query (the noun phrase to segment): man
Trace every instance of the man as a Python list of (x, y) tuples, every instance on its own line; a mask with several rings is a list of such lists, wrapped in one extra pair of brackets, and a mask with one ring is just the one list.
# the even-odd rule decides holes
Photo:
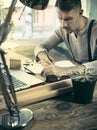
[[(91, 38), (88, 35), (88, 30), (90, 23), (91, 19), (89, 19), (83, 16), (83, 11), (81, 5), (81, 0), (57, 0), (56, 2), (56, 6), (57, 16), (60, 22), (60, 27), (57, 28), (52, 36), (47, 40), (42, 43), (36, 47), (35, 52), (35, 54), (38, 60), (40, 60), (41, 64), (44, 66), (43, 75), (50, 75), (52, 74), (57, 76), (60, 77), (64, 75), (71, 75), (69, 74), (73, 71), (71, 70), (75, 70), (83, 66), (86, 67), (94, 68), (95, 71), (97, 71), (96, 67), (97, 65), (97, 21), (94, 21), (91, 32)], [(64, 42), (66, 45), (70, 54), (72, 58), (72, 59), (79, 64), (73, 67), (59, 67), (55, 65), (53, 61), (49, 56), (48, 52), (54, 47), (60, 44), (62, 42)], [(89, 37), (90, 39), (90, 51), (88, 43)], [(91, 60), (90, 58), (91, 56)]]

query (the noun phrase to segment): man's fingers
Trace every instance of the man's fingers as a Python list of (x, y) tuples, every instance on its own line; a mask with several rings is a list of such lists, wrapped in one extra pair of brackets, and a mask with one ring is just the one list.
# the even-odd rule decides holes
[(46, 76), (54, 73), (48, 68), (47, 68), (43, 69), (43, 71), (41, 73), (42, 76)]
[(52, 64), (53, 63), (44, 59), (43, 59), (39, 61), (41, 62), (40, 63), (45, 67)]

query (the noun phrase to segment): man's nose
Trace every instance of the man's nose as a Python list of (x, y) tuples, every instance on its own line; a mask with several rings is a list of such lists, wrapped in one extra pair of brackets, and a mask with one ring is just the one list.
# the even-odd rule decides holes
[(61, 25), (63, 28), (66, 27), (68, 27), (68, 23), (63, 20), (62, 19)]

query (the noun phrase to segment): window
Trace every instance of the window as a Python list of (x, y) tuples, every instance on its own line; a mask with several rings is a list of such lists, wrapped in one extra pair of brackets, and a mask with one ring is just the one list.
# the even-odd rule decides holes
[[(28, 7), (27, 6), (23, 12), (24, 5), (20, 2), (18, 1), (16, 5), (16, 7), (11, 20), (13, 24), (12, 23), (13, 28), (9, 34), (8, 37), (10, 39), (28, 39), (39, 38), (43, 38), (47, 37), (53, 32), (55, 24), (55, 18), (54, 9), (52, 5), (48, 5), (48, 7), (46, 9), (42, 10), (35, 10)], [(10, 4), (11, 0), (10, 0), (9, 4), (7, 5), (6, 3), (8, 3), (6, 0), (5, 1), (5, 4), (3, 4), (3, 9), (5, 8), (8, 12), (8, 8), (10, 7)], [(1, 10), (0, 12), (1, 14)]]

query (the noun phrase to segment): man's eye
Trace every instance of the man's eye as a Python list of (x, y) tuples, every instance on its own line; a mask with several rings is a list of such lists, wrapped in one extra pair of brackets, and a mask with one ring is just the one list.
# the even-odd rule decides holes
[(66, 18), (68, 19), (64, 19), (64, 21), (71, 21), (73, 19), (71, 18)]

